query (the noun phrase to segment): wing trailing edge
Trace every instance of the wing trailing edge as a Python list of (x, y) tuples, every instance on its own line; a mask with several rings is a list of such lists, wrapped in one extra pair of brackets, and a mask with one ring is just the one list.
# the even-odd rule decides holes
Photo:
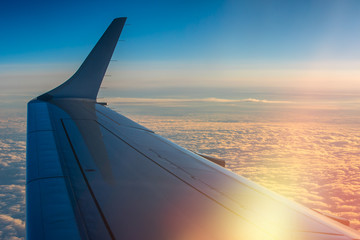
[(50, 91), (38, 97), (39, 100), (47, 100), (55, 98), (80, 98), (96, 100), (97, 95), (104, 76), (123, 28), (127, 17), (122, 17), (114, 19), (102, 36), (85, 60), (75, 74), (64, 83)]

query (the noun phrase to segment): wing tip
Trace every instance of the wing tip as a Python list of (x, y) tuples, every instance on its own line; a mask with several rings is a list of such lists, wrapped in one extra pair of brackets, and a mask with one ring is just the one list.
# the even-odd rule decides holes
[(126, 21), (127, 17), (119, 17), (114, 19), (112, 20), (114, 21)]
[(107, 68), (125, 23), (127, 17), (120, 17), (114, 19), (80, 67), (72, 77), (59, 86), (37, 97), (40, 100), (48, 101), (54, 98), (83, 98), (95, 100)]

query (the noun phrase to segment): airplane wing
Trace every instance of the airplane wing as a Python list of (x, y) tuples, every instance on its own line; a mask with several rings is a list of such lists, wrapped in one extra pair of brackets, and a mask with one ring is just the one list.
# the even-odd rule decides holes
[(309, 239), (360, 239), (360, 234), (348, 227), (319, 213), (284, 198), (212, 162), (210, 158), (193, 153), (179, 146), (125, 117), (96, 102), (96, 96), (122, 29), (127, 18), (118, 18), (113, 21), (79, 69), (70, 79), (58, 87), (28, 102), (27, 148), (26, 215), (27, 239), (114, 239), (135, 240), (139, 239), (169, 240), (288, 239), (296, 240)]

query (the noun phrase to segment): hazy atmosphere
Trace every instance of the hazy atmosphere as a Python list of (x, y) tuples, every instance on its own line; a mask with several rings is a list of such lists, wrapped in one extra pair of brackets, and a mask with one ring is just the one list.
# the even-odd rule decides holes
[(188, 149), (225, 159), (229, 169), (283, 195), (314, 209), (347, 218), (355, 229), (360, 229), (360, 106), (360, 64), (359, 19), (360, 1), (209, 1), (155, 1), (151, 3), (143, 1), (66, 2), (49, 2), (5, 1), (0, 9), (1, 30), (0, 51), (0, 239), (24, 239), (25, 233), (26, 104), (31, 99), (57, 86), (71, 76), (81, 63), (113, 18), (126, 15), (128, 20), (100, 91), (99, 100), (109, 102), (109, 107)]

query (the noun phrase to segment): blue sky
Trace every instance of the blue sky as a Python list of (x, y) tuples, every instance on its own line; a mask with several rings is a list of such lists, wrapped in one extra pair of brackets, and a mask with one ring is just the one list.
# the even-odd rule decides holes
[(114, 17), (127, 16), (129, 25), (125, 28), (122, 38), (126, 40), (121, 47), (121, 58), (134, 61), (155, 60), (185, 60), (211, 61), (254, 60), (300, 61), (317, 60), (359, 60), (360, 56), (360, 30), (360, 18), (358, 14), (360, 9), (360, 2), (356, 1), (217, 1), (150, 1), (99, 1), (2, 1), (0, 13), (1, 30), (0, 49), (0, 63), (19, 62), (60, 62), (81, 59), (93, 45)]
[(280, 86), (296, 89), (300, 87), (316, 89), (327, 87), (334, 89), (340, 87), (350, 89), (360, 89), (357, 80), (360, 76), (360, 16), (360, 2), (343, 0), (323, 1), (267, 1), (263, 0), (243, 1), (228, 0), (198, 1), (27, 1), (6, 1), (1, 2), (0, 13), (0, 79), (2, 88), (12, 85), (26, 86), (22, 79), (26, 76), (29, 84), (36, 79), (44, 79), (41, 91), (60, 83), (73, 73), (87, 55), (111, 21), (116, 17), (127, 16), (128, 20), (121, 37), (124, 41), (119, 42), (114, 58), (119, 62), (112, 62), (109, 69), (113, 79), (107, 79), (104, 86), (131, 87), (200, 87), (206, 85), (212, 87), (250, 87), (254, 88)]

